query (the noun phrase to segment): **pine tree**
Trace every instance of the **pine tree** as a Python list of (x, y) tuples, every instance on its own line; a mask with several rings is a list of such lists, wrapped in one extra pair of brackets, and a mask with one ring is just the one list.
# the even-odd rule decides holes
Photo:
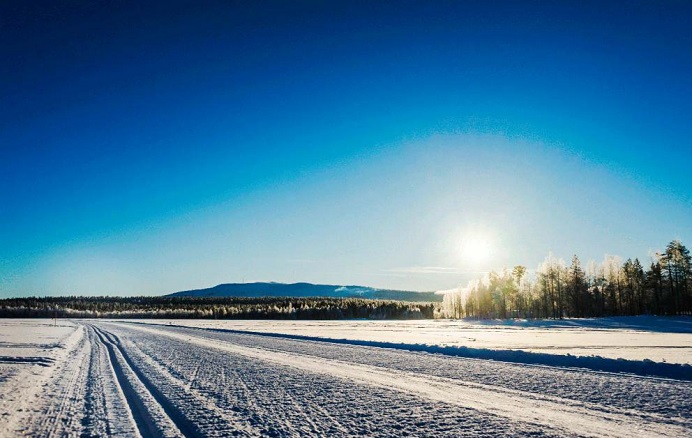
[(569, 296), (569, 312), (570, 316), (583, 317), (586, 313), (587, 290), (586, 283), (585, 274), (582, 268), (581, 269), (579, 258), (574, 254), (569, 271), (569, 276), (567, 282), (567, 288)]
[(674, 240), (668, 244), (661, 259), (663, 275), (668, 280), (669, 300), (672, 311), (671, 313), (677, 315), (683, 313), (690, 313), (690, 308), (689, 287), (688, 282), (692, 276), (690, 271), (691, 261), (692, 259), (688, 250), (679, 240)]

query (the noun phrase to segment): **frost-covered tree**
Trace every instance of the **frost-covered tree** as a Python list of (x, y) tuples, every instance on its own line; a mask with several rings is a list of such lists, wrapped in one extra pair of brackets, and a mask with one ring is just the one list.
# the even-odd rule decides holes
[(623, 290), (623, 314), (634, 315), (641, 313), (644, 305), (644, 272), (639, 260), (635, 258), (635, 260), (628, 259), (624, 264), (622, 268), (622, 272), (624, 277), (623, 281), (624, 285)]
[(689, 250), (678, 240), (674, 240), (667, 245), (665, 252), (661, 257), (662, 273), (667, 282), (669, 294), (668, 300), (671, 314), (689, 313), (692, 309), (690, 306), (690, 298), (689, 294), (690, 288), (689, 282), (692, 277), (691, 268), (691, 258)]
[(612, 316), (621, 314), (621, 297), (622, 293), (621, 289), (622, 285), (621, 276), (621, 258), (617, 256), (606, 255), (602, 263), (603, 275), (605, 280), (604, 287), (605, 302), (604, 311), (605, 315), (609, 315)]
[(648, 293), (652, 298), (650, 304), (647, 308), (648, 313), (652, 313), (660, 315), (664, 313), (663, 297), (664, 285), (663, 273), (661, 263), (661, 255), (658, 253), (654, 255), (654, 259), (645, 275), (645, 282)]
[(445, 299), (443, 314), (453, 317), (494, 318), (541, 318), (582, 317), (651, 314), (692, 314), (692, 264), (689, 250), (676, 239), (669, 244), (664, 252), (654, 254), (649, 269), (645, 271), (639, 259), (628, 259), (623, 263), (619, 256), (606, 255), (601, 263), (590, 261), (583, 270), (579, 259), (575, 254), (568, 268), (563, 261), (550, 253), (531, 276), (523, 266), (517, 266), (510, 271), (491, 272), (482, 278), (472, 281)]
[(567, 287), (568, 299), (566, 304), (567, 308), (567, 312), (569, 316), (584, 317), (587, 313), (587, 309), (590, 305), (590, 298), (588, 294), (588, 288), (585, 274), (582, 268), (578, 257), (574, 255), (568, 271), (567, 282)]
[(539, 266), (537, 270), (537, 276), (539, 279), (540, 292), (543, 297), (545, 317), (550, 317), (554, 319), (563, 318), (564, 298), (564, 284), (566, 277), (566, 272), (564, 260), (554, 257), (551, 252)]

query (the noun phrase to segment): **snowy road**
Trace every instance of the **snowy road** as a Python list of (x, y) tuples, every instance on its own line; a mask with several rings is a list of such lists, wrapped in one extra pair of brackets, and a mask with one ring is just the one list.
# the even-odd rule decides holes
[[(688, 436), (692, 435), (692, 386), (690, 382), (540, 366), (514, 364), (389, 349), (179, 327), (90, 321), (77, 323), (77, 328), (64, 341), (64, 347), (47, 366), (23, 363), (10, 366), (40, 368), (33, 393), (14, 400), (5, 396), (7, 389), (22, 384), (14, 378), (0, 379), (0, 389), (5, 405), (14, 403), (23, 410), (6, 424), (4, 433), (43, 436), (83, 435), (120, 436), (351, 436), (355, 435), (474, 436)], [(34, 403), (20, 405), (28, 397), (33, 397)]]

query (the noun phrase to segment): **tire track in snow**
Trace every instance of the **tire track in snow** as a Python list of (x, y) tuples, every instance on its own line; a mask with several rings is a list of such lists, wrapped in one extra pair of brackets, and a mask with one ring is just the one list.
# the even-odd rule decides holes
[[(334, 378), (326, 379), (322, 376), (304, 372), (296, 373), (292, 370), (257, 361), (249, 361), (242, 356), (230, 355), (216, 349), (194, 348), (188, 343), (163, 338), (131, 330), (120, 325), (108, 325), (108, 329), (120, 336), (126, 348), (135, 347), (132, 351), (142, 351), (185, 383), (200, 360), (203, 365), (200, 369), (195, 387), (212, 403), (225, 412), (232, 413), (244, 423), (252, 425), (255, 431), (254, 435), (267, 436), (339, 436), (372, 435), (378, 431), (407, 429), (410, 436), (423, 436), (414, 424), (414, 418), (393, 411), (390, 416), (384, 413), (390, 406), (409, 407), (415, 402), (413, 397), (402, 398), (390, 391), (376, 391), (384, 397), (371, 398), (373, 392), (370, 388), (352, 385)], [(491, 427), (487, 419), (471, 420), (475, 413), (456, 411), (462, 418), (456, 418), (450, 423), (434, 426), (439, 436), (450, 435), (451, 425), (473, 422), (470, 428), (480, 430), (477, 425), (486, 424)], [(199, 401), (191, 400), (188, 405), (194, 410), (201, 407)], [(423, 421), (429, 428), (434, 420), (428, 416)], [(392, 396), (396, 398), (391, 405), (381, 401)], [(167, 361), (171, 351), (176, 353), (174, 362)], [(146, 368), (146, 373), (159, 375), (156, 371)], [(401, 423), (390, 419), (399, 415)], [(530, 430), (537, 433), (537, 427)], [(203, 409), (195, 414), (203, 414)]]
[(665, 424), (655, 415), (629, 411), (556, 397), (518, 391), (493, 386), (419, 374), (389, 368), (358, 364), (307, 355), (243, 346), (190, 334), (186, 335), (175, 333), (162, 329), (128, 326), (137, 330), (186, 342), (203, 347), (216, 349), (260, 360), (316, 373), (344, 378), (360, 383), (416, 395), (430, 400), (452, 404), (519, 421), (556, 428), (571, 434), (584, 434), (592, 436), (614, 436), (639, 437), (643, 434), (650, 436), (686, 436), (690, 431), (687, 423)]
[(86, 391), (86, 400), (83, 436), (140, 436), (137, 426), (122, 388), (119, 383), (115, 372), (110, 361), (108, 349), (100, 340), (93, 327), (87, 326), (88, 333), (92, 347), (92, 351), (89, 375)]
[(75, 347), (71, 349), (61, 364), (62, 368), (55, 371), (55, 379), (51, 380), (47, 385), (52, 396), (49, 405), (40, 415), (40, 421), (34, 421), (29, 434), (37, 436), (49, 437), (71, 435), (79, 432), (84, 414), (84, 394), (88, 375), (90, 351), (91, 346), (87, 339), (84, 329), (79, 326), (80, 338)]
[(74, 433), (78, 430), (81, 419), (82, 408), (84, 401), (83, 392), (87, 378), (89, 365), (90, 345), (82, 333), (82, 337), (76, 349), (71, 352), (64, 363), (65, 367), (62, 371), (63, 379), (57, 382), (52, 382), (56, 387), (57, 394), (48, 408), (45, 412), (44, 419), (39, 425), (38, 429), (31, 432), (41, 436), (59, 436)]
[(200, 369), (200, 364), (196, 365), (194, 370), (189, 380), (185, 386), (186, 391), (190, 392), (195, 382)]
[[(119, 385), (124, 395), (131, 414), (136, 424), (139, 433), (143, 438), (164, 436), (168, 437), (193, 436), (193, 429), (182, 419), (176, 415), (170, 416), (165, 407), (170, 404), (156, 395), (142, 378), (141, 374), (130, 363), (119, 346), (112, 342), (111, 338), (99, 329), (92, 326), (100, 342), (107, 350), (110, 363), (115, 373)], [(183, 431), (188, 432), (187, 436)]]
[(673, 419), (691, 418), (692, 406), (692, 382), (652, 377), (643, 377), (625, 373), (610, 373), (577, 368), (552, 367), (541, 365), (521, 364), (474, 358), (466, 358), (423, 352), (415, 352), (395, 346), (391, 348), (384, 345), (358, 346), (322, 338), (318, 340), (290, 339), (280, 335), (264, 336), (237, 333), (222, 329), (166, 326), (164, 330), (182, 333), (196, 333), (206, 338), (220, 340), (250, 347), (257, 347), (326, 358), (435, 376), (505, 388), (583, 402), (589, 404), (616, 408), (625, 413), (650, 413), (666, 422)]
[[(118, 342), (122, 349), (126, 349), (130, 360), (137, 363), (136, 368), (151, 377), (151, 385), (163, 388), (162, 395), (171, 404), (182, 408), (178, 410), (180, 416), (186, 418), (195, 428), (194, 435), (214, 435), (227, 436), (231, 434), (240, 434), (250, 436), (260, 436), (259, 431), (251, 426), (245, 419), (237, 416), (232, 412), (226, 412), (217, 405), (214, 400), (193, 387), (199, 372), (205, 368), (199, 363), (195, 364), (193, 373), (186, 381), (178, 377), (165, 366), (133, 344), (128, 342), (127, 348)], [(114, 334), (113, 338), (118, 339)]]
[(81, 435), (87, 435), (110, 436), (114, 435), (114, 431), (111, 429), (106, 411), (106, 393), (104, 389), (104, 381), (107, 377), (102, 362), (102, 350), (101, 346), (95, 339), (95, 334), (92, 328), (87, 328), (87, 336), (89, 340), (90, 347), (90, 358), (88, 374), (86, 384), (85, 397), (84, 418), (82, 422), (85, 429)]

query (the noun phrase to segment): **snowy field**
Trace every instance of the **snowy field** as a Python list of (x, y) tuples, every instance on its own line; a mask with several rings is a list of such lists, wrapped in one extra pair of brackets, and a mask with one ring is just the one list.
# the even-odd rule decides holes
[[(9, 436), (393, 436), (692, 436), (692, 385), (689, 320), (629, 319), (506, 324), (435, 321), (378, 322), (174, 321), (125, 322), (96, 320), (78, 321), (14, 320), (0, 320), (0, 437)], [(617, 366), (612, 372), (561, 366), (559, 360), (530, 363), (532, 358), (581, 357), (566, 354), (588, 353), (586, 365), (604, 363)], [(629, 364), (667, 365), (632, 373)], [(503, 351), (513, 351), (509, 362), (501, 360)], [(676, 378), (646, 375), (646, 370)], [(464, 357), (478, 353), (480, 358)]]
[(141, 320), (146, 323), (182, 325), (196, 327), (285, 334), (334, 339), (357, 340), (390, 343), (417, 344), (497, 350), (518, 350), (555, 355), (596, 356), (614, 359), (643, 360), (647, 359), (659, 362), (692, 364), (692, 318), (668, 318), (640, 316), (630, 317), (528, 321), (524, 320), (494, 321), (435, 320), (380, 321), (372, 320), (326, 321), (229, 320), (221, 321), (199, 320)]

